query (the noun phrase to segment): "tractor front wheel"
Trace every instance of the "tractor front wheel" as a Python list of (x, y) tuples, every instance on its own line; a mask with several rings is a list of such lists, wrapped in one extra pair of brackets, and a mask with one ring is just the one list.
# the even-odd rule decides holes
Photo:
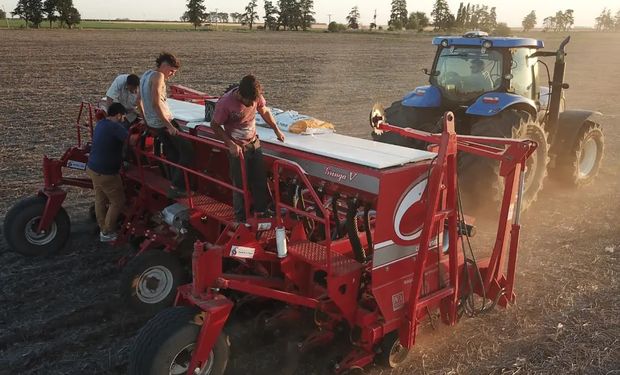
[(47, 230), (38, 231), (38, 227), (46, 205), (46, 198), (42, 196), (37, 196), (24, 199), (12, 207), (8, 212), (5, 218), (3, 230), (5, 237), (10, 249), (25, 256), (39, 256), (55, 254), (63, 248), (69, 238), (70, 232), (70, 220), (65, 210), (61, 207)]
[[(140, 331), (134, 343), (130, 357), (130, 362), (128, 371), (129, 375), (176, 375), (187, 374), (190, 362), (202, 324), (199, 310), (193, 307), (182, 306), (169, 308), (162, 311), (148, 322)], [(196, 374), (203, 375), (222, 375), (226, 368), (230, 352), (229, 343), (226, 335), (222, 333), (218, 338), (207, 360)]]
[(167, 307), (172, 305), (176, 297), (177, 287), (186, 282), (186, 275), (177, 257), (170, 253), (160, 250), (149, 250), (130, 260), (123, 270), (121, 277), (120, 290), (121, 299), (133, 309), (145, 313), (154, 314)]
[(593, 181), (599, 171), (604, 153), (604, 136), (600, 125), (590, 121), (586, 121), (580, 130), (571, 149), (566, 151), (566, 153), (556, 157), (554, 168), (550, 170), (550, 175), (555, 178), (561, 181), (577, 187), (587, 185)]
[[(522, 210), (527, 209), (537, 198), (538, 194), (542, 189), (543, 183), (547, 175), (547, 166), (549, 161), (547, 135), (541, 125), (532, 119), (531, 115), (524, 111), (514, 110), (507, 110), (496, 116), (482, 119), (472, 125), (471, 130), (471, 135), (478, 136), (521, 139), (529, 139), (535, 141), (538, 146), (534, 153), (527, 159), (526, 164)], [(469, 154), (462, 154), (459, 161), (459, 179), (464, 195), (464, 205), (468, 208), (495, 206), (502, 201), (504, 188), (504, 181), (499, 172), (500, 162)]]

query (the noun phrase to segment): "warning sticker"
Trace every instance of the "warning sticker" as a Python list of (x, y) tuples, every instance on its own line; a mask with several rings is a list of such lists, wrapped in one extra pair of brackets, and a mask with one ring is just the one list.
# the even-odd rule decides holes
[(393, 295), (392, 294), (392, 299), (393, 311), (395, 311), (399, 310), (404, 307), (404, 294), (402, 291)]
[(86, 163), (76, 161), (72, 160), (68, 160), (67, 163), (67, 167), (72, 169), (85, 170), (86, 168)]
[(231, 256), (242, 258), (253, 258), (255, 253), (255, 248), (246, 247), (240, 246), (232, 246), (230, 253), (230, 257)]

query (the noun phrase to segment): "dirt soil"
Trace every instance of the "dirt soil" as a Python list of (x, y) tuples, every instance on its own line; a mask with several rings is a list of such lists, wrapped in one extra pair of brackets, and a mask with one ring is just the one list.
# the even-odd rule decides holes
[[(143, 73), (160, 50), (174, 51), (184, 62), (174, 82), (216, 94), (248, 72), (255, 72), (264, 84), (269, 105), (295, 110), (334, 122), (341, 133), (368, 138), (367, 113), (375, 100), (388, 104), (427, 79), (419, 70), (430, 65), (434, 51), (428, 36), (301, 33), (168, 32), (4, 30), (0, 32), (0, 167), (2, 182), (0, 193), (0, 218), (19, 198), (32, 195), (42, 186), (41, 161), (43, 154), (58, 157), (75, 139), (73, 124), (78, 102), (101, 97), (116, 74), (127, 72)], [(606, 142), (604, 166), (595, 184), (577, 191), (549, 183), (540, 198), (524, 216), (517, 279), (517, 305), (462, 320), (457, 326), (424, 331), (405, 366), (393, 371), (374, 366), (365, 371), (370, 374), (620, 374), (620, 292), (619, 285), (620, 221), (615, 217), (620, 208), (620, 108), (618, 104), (620, 34), (575, 33), (568, 47), (568, 107), (601, 110)], [(117, 295), (119, 272), (115, 262), (126, 250), (99, 245), (86, 216), (92, 195), (71, 188), (65, 206), (73, 222), (70, 245), (59, 255), (49, 258), (28, 259), (8, 251), (6, 243), (0, 243), (0, 374), (125, 374), (130, 343), (147, 318), (133, 314), (120, 304)], [(277, 373), (278, 346), (269, 345), (245, 351), (234, 361), (231, 373)], [(298, 374), (322, 374), (327, 372), (326, 352), (303, 359)], [(558, 45), (561, 35), (539, 34), (551, 49)]]

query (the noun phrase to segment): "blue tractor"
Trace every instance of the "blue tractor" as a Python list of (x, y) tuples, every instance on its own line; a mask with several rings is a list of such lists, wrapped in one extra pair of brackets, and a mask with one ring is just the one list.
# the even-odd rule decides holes
[[(462, 36), (435, 37), (432, 43), (438, 47), (431, 71), (423, 70), (429, 77), (429, 85), (420, 86), (386, 109), (375, 106), (373, 114), (378, 110), (389, 124), (432, 132), (440, 132), (441, 115), (448, 110), (455, 113), (457, 133), (481, 136), (527, 138), (538, 142), (538, 150), (528, 160), (525, 177), (523, 208), (527, 208), (536, 198), (548, 173), (552, 177), (577, 186), (591, 182), (598, 173), (604, 150), (602, 129), (596, 118), (601, 113), (584, 110), (565, 110), (563, 91), (569, 87), (564, 81), (566, 47), (571, 37), (566, 38), (556, 51), (543, 51), (543, 41), (527, 38), (491, 37), (481, 32), (469, 32)], [(499, 201), (502, 189), (498, 163), (464, 153), (459, 159), (459, 181), (469, 206), (477, 207), (489, 201)], [(373, 128), (373, 140), (424, 149), (424, 144), (389, 133), (379, 133)], [(552, 78), (542, 57), (556, 57)]]

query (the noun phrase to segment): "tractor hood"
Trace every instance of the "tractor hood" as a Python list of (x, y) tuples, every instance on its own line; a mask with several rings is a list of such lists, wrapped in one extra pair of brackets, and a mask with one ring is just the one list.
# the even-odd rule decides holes
[(407, 107), (428, 108), (436, 108), (440, 106), (442, 97), (440, 90), (436, 86), (427, 85), (425, 86), (419, 86), (414, 90), (405, 95), (402, 101), (402, 105)]

